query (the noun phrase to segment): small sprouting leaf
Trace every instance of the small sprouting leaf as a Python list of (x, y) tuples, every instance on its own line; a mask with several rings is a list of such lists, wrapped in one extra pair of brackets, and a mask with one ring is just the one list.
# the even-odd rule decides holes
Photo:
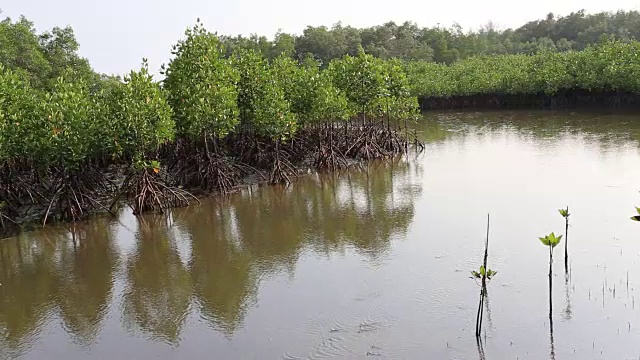
[(497, 272), (490, 269), (488, 269), (487, 272), (487, 279), (491, 280), (492, 278)]
[(636, 210), (639, 215), (640, 213), (640, 207), (636, 207)]
[(631, 219), (635, 221), (639, 221), (640, 223), (640, 215), (636, 215), (638, 216), (632, 216)]
[(560, 242), (562, 238), (562, 235), (558, 236), (556, 236), (552, 231), (552, 233), (544, 237), (539, 238), (542, 243), (546, 246), (550, 246), (553, 247), (557, 246)]
[(569, 215), (568, 207), (565, 209), (558, 209), (559, 213), (565, 218), (569, 217), (570, 213)]
[(485, 266), (480, 266), (480, 270), (479, 273), (484, 277), (486, 275), (486, 271), (484, 267)]
[(539, 237), (539, 239), (545, 246), (549, 246), (550, 244), (548, 237)]
[(554, 247), (559, 244), (562, 238), (562, 235), (556, 236), (553, 232), (551, 235), (551, 241), (552, 247)]

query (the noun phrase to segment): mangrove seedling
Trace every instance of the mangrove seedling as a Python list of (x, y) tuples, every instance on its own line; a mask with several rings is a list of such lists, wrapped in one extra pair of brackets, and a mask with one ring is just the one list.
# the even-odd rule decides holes
[(490, 269), (486, 270), (484, 266), (480, 266), (479, 271), (471, 271), (472, 277), (471, 275), (471, 279), (482, 280), (482, 278), (486, 277), (486, 280), (491, 280), (493, 276), (494, 276), (498, 273), (497, 272)]
[(489, 236), (489, 227), (490, 219), (488, 214), (487, 219), (487, 235), (485, 243), (485, 249), (483, 263), (480, 267), (478, 271), (471, 271), (471, 278), (477, 281), (480, 280), (479, 284), (481, 287), (480, 297), (476, 321), (476, 330), (475, 334), (478, 339), (481, 335), (481, 331), (483, 316), (483, 310), (486, 296), (487, 292), (487, 281), (492, 279), (498, 272), (492, 270), (487, 267), (488, 256)]
[(544, 245), (549, 247), (549, 310), (550, 332), (551, 354), (551, 358), (554, 359), (555, 358), (555, 354), (553, 342), (553, 331), (552, 292), (552, 270), (553, 254), (553, 250), (560, 242), (562, 238), (562, 235), (556, 236), (552, 231), (552, 233), (544, 237), (539, 238)]
[(556, 236), (553, 232), (550, 234), (539, 238), (540, 240), (543, 244), (544, 245), (549, 247), (549, 266), (550, 264), (549, 271), (549, 277), (553, 276), (552, 275), (553, 250), (560, 242), (563, 236), (561, 235)]
[(565, 220), (565, 269), (568, 270), (567, 263), (568, 265), (568, 237), (569, 217), (570, 215), (568, 205), (566, 209), (558, 209), (558, 210), (560, 214)]
[(639, 215), (633, 216), (630, 218), (635, 221), (640, 221), (640, 208), (638, 207), (636, 207), (636, 210), (638, 214)]

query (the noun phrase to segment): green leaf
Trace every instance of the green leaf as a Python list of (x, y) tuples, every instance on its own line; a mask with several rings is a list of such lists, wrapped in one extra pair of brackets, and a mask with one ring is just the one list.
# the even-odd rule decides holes
[(559, 213), (565, 218), (566, 218), (570, 215), (568, 209), (568, 208), (564, 209), (558, 209)]
[(553, 247), (557, 246), (560, 242), (562, 238), (562, 235), (558, 236), (556, 236), (552, 231), (552, 233), (544, 237), (539, 238), (542, 243), (546, 246), (550, 246)]
[(540, 241), (546, 246), (549, 246), (550, 245), (550, 241), (549, 241), (548, 237), (539, 237)]

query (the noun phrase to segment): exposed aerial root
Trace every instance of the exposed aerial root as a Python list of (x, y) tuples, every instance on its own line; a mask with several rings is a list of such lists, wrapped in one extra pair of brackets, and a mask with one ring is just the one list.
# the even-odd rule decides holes
[[(15, 159), (0, 165), (0, 233), (6, 233), (36, 219), (43, 224), (53, 221), (78, 221), (98, 212), (111, 212), (116, 204), (127, 203), (136, 215), (146, 211), (162, 212), (171, 207), (186, 206), (195, 197), (185, 190), (193, 190), (196, 194), (233, 191), (245, 175), (250, 175), (248, 181), (254, 181), (256, 174), (270, 184), (286, 184), (296, 180), (302, 167), (313, 167), (321, 171), (338, 171), (357, 163), (353, 159), (365, 161), (389, 157), (406, 150), (410, 144), (408, 131), (383, 120), (356, 118), (347, 122), (335, 122), (329, 121), (305, 124), (288, 138), (259, 136), (250, 126), (243, 127), (240, 132), (231, 134), (222, 139), (210, 135), (197, 140), (183, 138), (161, 146), (147, 155), (166, 164), (166, 168), (135, 168), (127, 166), (127, 156), (115, 160), (100, 156), (84, 166), (71, 169), (63, 166), (39, 167), (28, 159)], [(415, 139), (410, 140), (421, 150), (425, 147)]]
[(236, 186), (240, 177), (244, 170), (235, 164), (230, 159), (226, 158), (219, 154), (213, 153), (208, 154), (204, 151), (201, 151), (180, 157), (171, 167), (172, 172), (175, 173), (176, 182), (182, 186), (188, 188), (199, 188), (210, 192), (214, 191), (225, 192), (229, 191)]
[(128, 203), (136, 215), (146, 211), (162, 212), (166, 209), (173, 207), (181, 207), (189, 205), (189, 198), (197, 200), (193, 195), (181, 189), (168, 186), (161, 175), (156, 169), (143, 168), (132, 171), (125, 180), (122, 186), (123, 192)]
[(271, 184), (287, 184), (291, 183), (291, 178), (293, 177), (298, 178), (297, 172), (295, 168), (290, 161), (276, 153), (273, 161), (272, 166), (269, 182)]
[(321, 144), (319, 149), (315, 160), (314, 165), (318, 170), (323, 171), (336, 171), (340, 169), (346, 168), (348, 165), (348, 161), (345, 155), (341, 153), (338, 147), (333, 144)]
[(108, 210), (102, 202), (107, 197), (112, 193), (113, 187), (104, 174), (92, 166), (87, 166), (81, 169), (70, 170), (65, 168), (53, 169), (53, 173), (50, 178), (48, 204), (43, 221), (43, 225), (47, 223), (48, 219), (52, 217), (58, 220), (75, 222), (84, 218), (98, 210)]

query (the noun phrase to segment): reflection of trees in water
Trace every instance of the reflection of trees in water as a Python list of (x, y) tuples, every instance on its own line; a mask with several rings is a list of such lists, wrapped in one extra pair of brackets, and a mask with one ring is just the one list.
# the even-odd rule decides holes
[(333, 251), (339, 250), (343, 251), (347, 246), (352, 247), (372, 258), (376, 258), (388, 250), (391, 238), (395, 235), (405, 232), (413, 218), (413, 199), (417, 191), (407, 181), (411, 171), (411, 163), (402, 158), (397, 158), (389, 161), (373, 163), (366, 171), (352, 172), (348, 176), (331, 179), (331, 175), (319, 176), (308, 182), (308, 188), (305, 192), (306, 208), (310, 209), (309, 221), (305, 225), (308, 240), (315, 250), (328, 254)]
[(251, 253), (262, 272), (276, 270), (280, 268), (292, 269), (297, 261), (299, 254), (307, 247), (326, 253), (351, 246), (370, 256), (375, 257), (386, 251), (393, 236), (405, 232), (413, 218), (413, 201), (420, 187), (413, 187), (410, 179), (413, 163), (400, 157), (386, 162), (373, 163), (367, 171), (351, 172), (347, 175), (337, 177), (333, 174), (321, 175), (303, 179), (297, 185), (287, 188), (268, 187), (254, 193), (247, 192), (242, 195), (243, 199), (232, 204), (235, 216), (235, 222), (244, 248)]
[(250, 301), (254, 301), (257, 290), (257, 279), (251, 268), (253, 259), (250, 253), (241, 248), (242, 244), (237, 244), (230, 207), (223, 205), (213, 205), (209, 207), (202, 207), (192, 211), (185, 211), (176, 221), (179, 227), (190, 233), (192, 244), (192, 255), (189, 267), (193, 288), (193, 292), (198, 303), (201, 316), (213, 327), (228, 335), (232, 335), (240, 324)]
[[(114, 230), (111, 219), (97, 219), (77, 226), (73, 235), (61, 228), (51, 228), (0, 243), (0, 347), (2, 353), (17, 354), (33, 343), (42, 327), (57, 313), (77, 344), (85, 346), (95, 341), (112, 296), (114, 277), (121, 275), (126, 278), (122, 303), (122, 321), (129, 331), (142, 333), (154, 339), (177, 345), (193, 296), (201, 315), (209, 325), (231, 337), (240, 327), (247, 311), (256, 302), (260, 278), (282, 271), (293, 273), (302, 253), (312, 251), (327, 255), (353, 249), (374, 261), (387, 251), (393, 238), (405, 233), (414, 216), (414, 200), (421, 190), (416, 178), (421, 175), (420, 163), (401, 157), (389, 161), (373, 163), (366, 170), (304, 177), (290, 187), (263, 187), (231, 195), (224, 203), (218, 198), (207, 200), (200, 206), (175, 210), (175, 228), (170, 227), (165, 216), (151, 215), (139, 217), (134, 249), (120, 261), (113, 240)], [(191, 243), (191, 255), (188, 261), (181, 260), (175, 236)], [(121, 263), (123, 271), (114, 270)]]
[(40, 329), (58, 311), (65, 328), (79, 345), (87, 345), (95, 341), (111, 295), (114, 268), (117, 260), (112, 244), (112, 239), (108, 221), (104, 219), (96, 219), (92, 222), (79, 224), (70, 230), (62, 228), (53, 228), (3, 241), (0, 245), (0, 316), (0, 349), (3, 354), (16, 349), (26, 350), (35, 340)]
[(263, 187), (257, 190), (246, 190), (230, 197), (227, 203), (222, 205), (215, 199), (205, 201), (202, 206), (175, 210), (176, 226), (192, 240), (192, 255), (189, 266), (194, 295), (199, 305), (201, 315), (214, 327), (230, 336), (238, 329), (249, 307), (256, 302), (260, 277), (283, 271), (293, 272), (301, 254), (306, 250), (313, 250), (327, 255), (351, 247), (373, 259), (386, 251), (393, 236), (405, 232), (413, 217), (413, 201), (421, 189), (415, 184), (416, 164), (404, 158), (372, 165), (367, 172), (352, 172), (348, 175), (321, 175), (303, 178), (291, 187)]
[(69, 235), (71, 239), (60, 243), (60, 275), (58, 288), (59, 292), (57, 297), (61, 315), (66, 328), (74, 335), (77, 342), (87, 345), (95, 341), (105, 314), (111, 294), (113, 283), (113, 274), (117, 261), (117, 255), (112, 245), (112, 233), (108, 222), (104, 219), (97, 219), (76, 228), (76, 232)]
[(442, 142), (448, 138), (450, 134), (449, 130), (438, 121), (433, 121), (430, 116), (425, 116), (423, 119), (414, 125), (417, 131), (417, 135), (420, 140), (427, 144), (438, 143)]
[(484, 137), (503, 134), (507, 132), (516, 134), (519, 138), (532, 140), (541, 145), (555, 145), (559, 139), (566, 137), (576, 137), (598, 147), (599, 152), (606, 152), (620, 148), (621, 143), (628, 143), (636, 147), (640, 146), (640, 124), (636, 120), (633, 113), (624, 113), (608, 114), (604, 112), (540, 111), (503, 111), (499, 112), (435, 112), (426, 114), (424, 120), (416, 125), (423, 141), (428, 143), (435, 142), (440, 142), (445, 139), (454, 137), (463, 140), (471, 136), (480, 135)]
[(3, 240), (0, 246), (0, 307), (0, 351), (4, 354), (10, 354), (14, 351), (24, 351), (32, 342), (55, 308), (55, 294), (58, 282), (55, 260), (56, 244), (50, 241), (40, 241), (24, 235), (13, 239)]
[(126, 264), (127, 287), (125, 291), (123, 309), (125, 326), (131, 330), (139, 330), (155, 339), (171, 343), (179, 343), (179, 336), (189, 308), (191, 293), (191, 285), (187, 269), (183, 265), (174, 242), (171, 237), (165, 216), (157, 215), (147, 215), (138, 218), (138, 228), (135, 253), (131, 255)]
[(273, 187), (264, 187), (254, 192), (247, 192), (243, 194), (242, 199), (231, 204), (239, 241), (243, 244), (243, 249), (253, 257), (253, 264), (261, 274), (269, 273), (286, 269), (292, 271), (298, 259), (305, 237), (306, 226), (311, 221), (305, 197), (306, 187), (296, 185), (286, 188), (277, 186)]

